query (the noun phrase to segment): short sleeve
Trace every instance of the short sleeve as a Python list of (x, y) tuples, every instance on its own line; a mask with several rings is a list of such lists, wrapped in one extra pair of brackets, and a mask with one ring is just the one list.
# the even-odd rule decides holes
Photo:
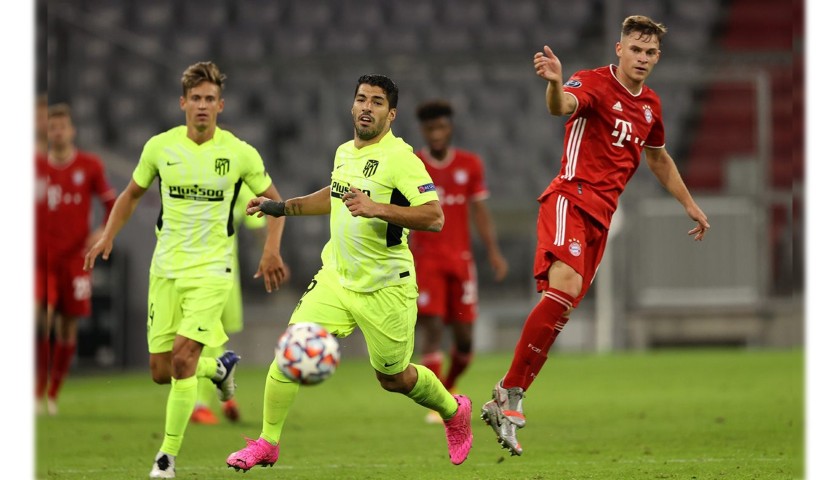
[(645, 142), (645, 146), (652, 148), (661, 148), (665, 146), (665, 134), (662, 116), (661, 105), (657, 105), (657, 109), (654, 116), (655, 120)]
[(242, 142), (241, 150), (243, 161), (241, 176), (245, 183), (254, 193), (259, 194), (264, 193), (271, 185), (272, 181), (264, 166), (263, 160), (255, 148), (244, 142)]
[(473, 200), (483, 200), (489, 197), (489, 192), (486, 186), (484, 164), (480, 157), (474, 156), (472, 159), (472, 172), (470, 176), (470, 182), (468, 186), (468, 195)]
[(597, 88), (597, 83), (589, 71), (578, 71), (567, 80), (564, 84), (564, 92), (575, 97), (577, 101), (577, 107), (575, 113), (587, 110), (592, 105), (595, 100), (595, 95)]
[(424, 204), (434, 200), (439, 200), (434, 184), (421, 159), (412, 153), (407, 153), (401, 160), (401, 168), (396, 171), (396, 178), (393, 180), (397, 188), (405, 197), (411, 206), (415, 206)]
[(160, 149), (159, 144), (156, 140), (157, 136), (149, 140), (145, 144), (138, 163), (132, 175), (132, 179), (141, 187), (145, 189), (149, 188), (154, 178), (158, 176), (158, 170), (156, 160)]
[(103, 164), (98, 158), (94, 157), (91, 164), (92, 190), (104, 201), (112, 200), (116, 195), (114, 190), (106, 178)]

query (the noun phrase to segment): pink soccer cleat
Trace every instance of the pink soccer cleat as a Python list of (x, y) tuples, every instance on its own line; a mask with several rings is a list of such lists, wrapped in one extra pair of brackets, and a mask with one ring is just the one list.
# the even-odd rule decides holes
[(454, 416), (444, 421), (444, 423), (450, 459), (453, 464), (458, 465), (465, 461), (470, 451), (473, 440), (473, 436), (471, 428), (471, 416), (472, 408), (470, 399), (464, 395), (453, 395), (458, 403), (458, 408)]
[(279, 452), (279, 446), (271, 444), (263, 438), (256, 440), (245, 438), (247, 443), (246, 447), (229, 455), (227, 459), (227, 465), (237, 471), (247, 471), (258, 464), (265, 467), (274, 465), (278, 458)]

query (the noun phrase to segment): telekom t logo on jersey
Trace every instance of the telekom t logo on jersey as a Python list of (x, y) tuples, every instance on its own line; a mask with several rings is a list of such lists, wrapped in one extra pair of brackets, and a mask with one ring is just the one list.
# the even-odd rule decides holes
[(611, 145), (622, 147), (624, 146), (623, 142), (629, 138), (632, 131), (632, 124), (625, 120), (620, 119), (616, 119), (615, 124), (615, 129), (612, 133), (612, 136), (617, 137), (616, 141)]

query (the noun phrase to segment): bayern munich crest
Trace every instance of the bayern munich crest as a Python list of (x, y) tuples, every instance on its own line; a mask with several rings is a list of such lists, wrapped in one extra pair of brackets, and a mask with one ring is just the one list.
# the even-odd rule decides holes
[(580, 256), (582, 252), (582, 247), (579, 241), (575, 239), (571, 239), (569, 245), (569, 250), (570, 254), (576, 257)]
[(650, 124), (653, 120), (653, 116), (651, 108), (649, 105), (644, 105), (643, 107), (645, 120)]

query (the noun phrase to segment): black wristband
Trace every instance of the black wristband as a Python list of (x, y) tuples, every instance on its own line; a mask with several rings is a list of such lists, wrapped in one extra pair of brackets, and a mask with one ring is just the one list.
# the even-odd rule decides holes
[(278, 217), (285, 216), (285, 201), (278, 201), (268, 200), (260, 204), (260, 211), (266, 214), (274, 217)]

